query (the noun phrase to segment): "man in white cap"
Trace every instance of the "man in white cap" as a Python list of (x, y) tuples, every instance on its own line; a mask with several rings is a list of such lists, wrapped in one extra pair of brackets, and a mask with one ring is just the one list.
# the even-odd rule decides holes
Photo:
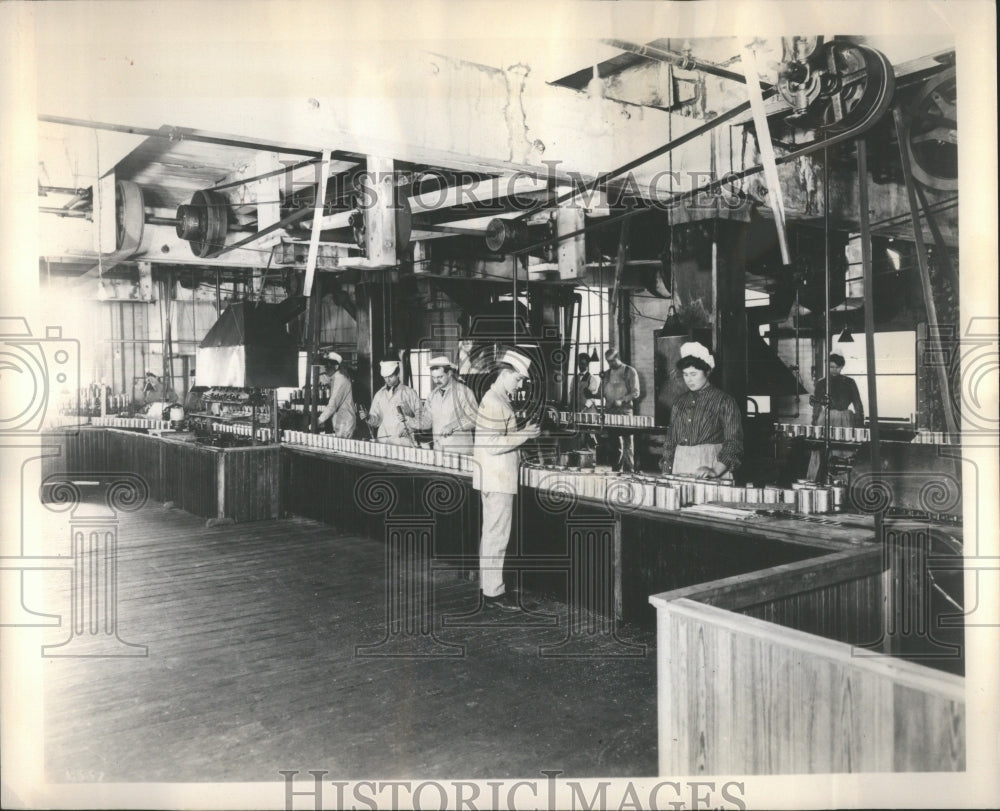
[(480, 585), (486, 607), (509, 611), (520, 611), (516, 596), (505, 591), (503, 569), (506, 550), (510, 539), (514, 499), (518, 489), (520, 446), (526, 441), (539, 435), (540, 427), (536, 424), (529, 424), (519, 430), (510, 402), (512, 396), (530, 375), (530, 360), (519, 353), (508, 351), (499, 358), (497, 379), (484, 395), (478, 410), (475, 433), (473, 487), (481, 491), (482, 507), (482, 529), (480, 545)]
[(334, 436), (351, 439), (356, 429), (356, 411), (351, 380), (341, 369), (342, 356), (335, 352), (329, 352), (326, 357), (325, 368), (320, 377), (321, 384), (330, 388), (329, 401), (317, 418), (320, 426), (332, 417), (332, 428)]
[(716, 363), (708, 348), (697, 342), (686, 342), (679, 348), (681, 356), (676, 365), (688, 390), (673, 402), (670, 423), (664, 444), (664, 454), (660, 464), (664, 472), (676, 474), (692, 474), (699, 478), (732, 478), (732, 471), (741, 465), (743, 454), (743, 434), (741, 413), (733, 398), (709, 382), (709, 377)]
[(377, 439), (379, 443), (399, 445), (413, 445), (412, 430), (405, 422), (405, 418), (414, 418), (419, 408), (419, 397), (411, 387), (401, 383), (399, 360), (392, 359), (380, 361), (380, 372), (385, 384), (373, 397), (367, 420), (370, 427), (377, 430)]
[[(638, 372), (634, 368), (621, 361), (618, 350), (610, 348), (604, 353), (609, 366), (602, 379), (602, 389), (606, 414), (633, 415), (633, 403), (640, 395)], [(630, 473), (635, 471), (633, 435), (625, 433), (616, 433), (614, 436), (616, 457), (613, 462), (614, 469)]]
[(417, 420), (407, 422), (412, 427), (424, 430), (432, 429), (435, 449), (466, 454), (472, 454), (478, 406), (473, 391), (457, 378), (456, 369), (448, 357), (441, 355), (430, 359), (431, 380), (434, 386)]

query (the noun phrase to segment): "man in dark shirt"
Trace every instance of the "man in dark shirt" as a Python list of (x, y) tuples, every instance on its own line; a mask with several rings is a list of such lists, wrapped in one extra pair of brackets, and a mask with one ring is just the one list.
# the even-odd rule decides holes
[[(604, 403), (605, 414), (632, 416), (634, 402), (640, 395), (638, 373), (634, 368), (622, 362), (618, 350), (610, 348), (604, 353), (609, 367), (603, 377), (601, 387)], [(613, 469), (628, 473), (634, 472), (635, 468), (633, 435), (625, 433), (617, 433), (612, 438), (614, 458)]]
[[(816, 385), (814, 395), (809, 399), (813, 407), (812, 425), (825, 424), (824, 408), (830, 408), (830, 427), (852, 427), (856, 424), (860, 426), (864, 424), (864, 408), (857, 385), (853, 379), (841, 374), (845, 364), (844, 356), (834, 353), (829, 355), (829, 376), (818, 381)], [(853, 405), (854, 415), (848, 409)]]

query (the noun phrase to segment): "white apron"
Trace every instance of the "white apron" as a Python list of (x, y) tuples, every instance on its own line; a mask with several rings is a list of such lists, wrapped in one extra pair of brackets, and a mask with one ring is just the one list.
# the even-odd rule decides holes
[[(694, 475), (700, 467), (712, 467), (718, 460), (718, 454), (722, 447), (722, 443), (696, 445), (678, 445), (675, 449), (672, 472), (677, 475)], [(718, 478), (732, 480), (732, 472), (728, 471)]]

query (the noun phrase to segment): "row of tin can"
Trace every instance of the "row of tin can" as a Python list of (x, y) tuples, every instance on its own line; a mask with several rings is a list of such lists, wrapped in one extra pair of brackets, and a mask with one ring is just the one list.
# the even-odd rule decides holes
[(559, 415), (560, 422), (564, 424), (605, 425), (609, 426), (641, 428), (655, 426), (654, 418), (650, 416), (611, 414), (604, 414), (602, 419), (601, 413), (561, 411)]
[(472, 472), (472, 459), (469, 455), (452, 453), (413, 446), (404, 446), (354, 439), (343, 438), (328, 434), (315, 434), (307, 432), (286, 430), (282, 434), (282, 442), (360, 457), (377, 458), (448, 470)]
[(955, 445), (961, 444), (961, 436), (944, 432), (918, 431), (911, 441), (911, 444)]
[[(235, 435), (238, 436), (251, 437), (253, 434), (251, 425), (240, 423), (212, 423), (211, 430), (215, 433)], [(257, 428), (256, 439), (265, 442), (271, 442), (273, 435), (272, 429), (264, 427)]]
[(172, 424), (168, 421), (162, 420), (153, 420), (146, 418), (99, 417), (92, 417), (91, 424), (96, 427), (107, 427), (141, 429), (152, 430), (168, 430)]
[[(790, 437), (802, 437), (820, 439), (826, 439), (826, 425), (806, 425), (795, 423), (778, 423), (775, 427), (778, 432)], [(830, 426), (830, 439), (834, 441), (856, 442), (861, 443), (870, 441), (870, 429), (865, 428)]]
[(796, 482), (791, 488), (743, 486), (739, 487), (727, 481), (712, 481), (672, 475), (650, 476), (627, 476), (561, 469), (530, 464), (521, 466), (521, 485), (559, 494), (601, 500), (613, 506), (678, 510), (689, 506), (711, 503), (769, 505), (785, 504), (794, 505), (794, 511), (803, 514), (825, 513), (843, 510), (846, 488), (839, 485), (829, 486), (808, 482)]

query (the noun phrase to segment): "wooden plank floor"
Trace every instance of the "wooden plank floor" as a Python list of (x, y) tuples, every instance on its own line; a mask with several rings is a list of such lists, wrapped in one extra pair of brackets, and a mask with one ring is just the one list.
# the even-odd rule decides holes
[[(625, 629), (620, 636), (647, 646), (645, 657), (576, 659), (539, 657), (537, 646), (556, 643), (566, 637), (566, 606), (542, 601), (538, 610), (552, 614), (558, 624), (535, 628), (500, 612), (488, 612), (477, 627), (442, 627), (440, 616), (474, 611), (479, 589), (449, 570), (433, 574), (437, 634), (442, 641), (466, 646), (464, 655), (444, 658), (358, 658), (354, 646), (378, 642), (385, 634), (385, 542), (339, 534), (329, 526), (302, 519), (285, 519), (206, 529), (203, 519), (152, 504), (124, 519), (119, 530), (119, 634), (125, 641), (148, 645), (148, 656), (137, 658), (47, 658), (44, 662), (47, 774), (51, 781), (272, 781), (281, 769), (326, 769), (341, 779), (437, 777), (542, 779), (541, 769), (563, 770), (565, 776), (651, 776), (657, 769), (655, 662), (652, 635)], [(45, 608), (63, 616), (62, 626), (46, 630), (46, 641), (54, 645), (68, 638), (69, 576), (52, 575)]]

